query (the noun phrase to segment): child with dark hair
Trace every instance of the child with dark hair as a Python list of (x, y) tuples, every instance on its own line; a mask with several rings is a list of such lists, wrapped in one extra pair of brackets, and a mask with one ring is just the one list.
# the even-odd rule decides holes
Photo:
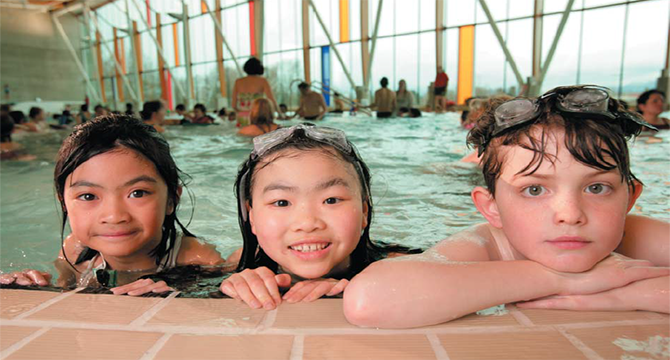
[(611, 98), (608, 89), (592, 85), (557, 87), (538, 98), (492, 99), (469, 134), (468, 141), (482, 156), (481, 164), (486, 187), (476, 187), (472, 192), (473, 203), (488, 222), (451, 236), (423, 254), (405, 258), (401, 261), (382, 261), (374, 264), (351, 281), (344, 298), (344, 312), (349, 321), (357, 325), (385, 327), (414, 327), (446, 322), (489, 307), (516, 302), (518, 307), (533, 308), (587, 310), (644, 310), (670, 313), (670, 267), (670, 224), (646, 217), (627, 215), (642, 191), (642, 185), (631, 172), (627, 140), (640, 133), (642, 128), (654, 128), (636, 114), (627, 111)]
[[(153, 127), (127, 115), (110, 115), (97, 118), (77, 127), (60, 148), (54, 173), (56, 193), (63, 213), (62, 234), (68, 221), (72, 232), (62, 241), (62, 249), (56, 264), (60, 274), (59, 285), (65, 286), (76, 282), (84, 286), (96, 281), (105, 286), (115, 286), (109, 271), (124, 271), (136, 274), (161, 272), (178, 266), (223, 264), (223, 260), (213, 246), (203, 243), (187, 230), (177, 218), (176, 211), (181, 197), (183, 184), (180, 171), (172, 158), (169, 145)], [(163, 292), (171, 289), (162, 281), (155, 283), (149, 279), (142, 279), (112, 289), (114, 294), (140, 295), (149, 292)], [(15, 282), (20, 285), (48, 285), (50, 275), (34, 270), (0, 275), (0, 283), (7, 284)]]
[[(316, 127), (310, 124), (302, 124), (284, 128), (254, 138), (254, 148), (248, 160), (242, 164), (235, 183), (235, 191), (238, 198), (238, 213), (244, 244), (237, 273), (222, 282), (221, 291), (232, 297), (240, 299), (253, 308), (273, 309), (282, 302), (313, 301), (325, 295), (332, 296), (342, 292), (351, 277), (373, 262), (395, 252), (411, 252), (406, 248), (395, 246), (382, 246), (371, 241), (369, 233), (373, 210), (370, 189), (370, 172), (342, 131), (325, 127)], [(286, 294), (280, 297), (279, 288), (292, 286), (292, 277), (297, 281)]]
[(165, 132), (165, 128), (162, 126), (164, 122), (167, 111), (162, 101), (154, 100), (156, 101), (149, 101), (144, 103), (143, 109), (140, 113), (141, 118), (146, 124), (150, 125), (155, 128), (157, 132), (161, 133)]
[(12, 119), (6, 114), (2, 114), (0, 117), (0, 160), (31, 160), (36, 159), (34, 155), (26, 154), (23, 147), (19, 144), (12, 141), (11, 135), (16, 125)]
[(193, 110), (194, 116), (192, 120), (193, 125), (194, 124), (212, 124), (214, 120), (214, 119), (207, 115), (207, 110), (204, 104), (199, 103), (195, 105)]
[(46, 122), (46, 114), (42, 108), (36, 107), (32, 107), (29, 112), (29, 121), (24, 124), (26, 130), (33, 132), (42, 132), (50, 128)]
[(665, 93), (659, 90), (654, 89), (646, 91), (639, 96), (637, 100), (637, 110), (647, 122), (653, 125), (660, 130), (666, 130), (670, 129), (670, 120), (659, 116), (664, 111), (665, 101)]

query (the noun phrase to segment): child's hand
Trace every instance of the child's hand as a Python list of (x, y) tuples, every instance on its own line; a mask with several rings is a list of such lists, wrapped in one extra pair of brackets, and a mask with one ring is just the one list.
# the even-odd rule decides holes
[(349, 282), (347, 279), (335, 280), (337, 279), (322, 279), (318, 280), (307, 280), (296, 283), (282, 298), (289, 303), (294, 303), (302, 301), (307, 302), (313, 301), (323, 296), (331, 296), (336, 295), (344, 291)]
[(141, 279), (131, 283), (121, 286), (110, 289), (116, 295), (124, 295), (137, 296), (142, 295), (149, 292), (160, 293), (168, 291), (174, 291), (174, 289), (168, 286), (165, 281), (154, 282), (153, 280), (149, 279)]
[(32, 269), (27, 269), (20, 272), (14, 272), (0, 275), (0, 284), (8, 285), (14, 283), (18, 285), (25, 286), (35, 285), (44, 286), (49, 286), (51, 279), (51, 274)]
[(591, 270), (581, 273), (562, 273), (568, 278), (562, 291), (557, 295), (584, 295), (597, 293), (626, 286), (631, 283), (642, 280), (666, 276), (670, 275), (670, 268), (666, 267), (654, 267), (650, 261), (631, 259), (619, 254), (613, 253), (611, 255), (594, 266)]
[(266, 267), (261, 267), (254, 269), (246, 269), (239, 273), (234, 274), (223, 281), (220, 287), (221, 292), (233, 298), (242, 300), (250, 307), (256, 309), (263, 308), (267, 310), (275, 309), (282, 301), (279, 291), (279, 287), (288, 287), (291, 283), (291, 277), (287, 274), (281, 274), (277, 275)]

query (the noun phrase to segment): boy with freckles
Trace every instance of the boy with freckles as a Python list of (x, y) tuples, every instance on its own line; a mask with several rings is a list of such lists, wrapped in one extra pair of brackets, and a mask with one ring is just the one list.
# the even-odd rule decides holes
[(654, 128), (636, 115), (627, 111), (615, 100), (609, 98), (609, 89), (588, 85), (556, 88), (536, 99), (492, 100), (468, 136), (468, 142), (479, 151), (486, 187), (476, 187), (471, 193), (474, 204), (487, 221), (445, 239), (424, 253), (376, 262), (352, 279), (345, 292), (344, 309), (347, 319), (356, 325), (392, 328), (424, 326), (449, 321), (495, 305), (513, 303), (522, 308), (589, 310), (644, 310), (670, 313), (670, 224), (644, 217), (628, 215), (644, 186), (631, 172), (627, 140), (645, 128)]

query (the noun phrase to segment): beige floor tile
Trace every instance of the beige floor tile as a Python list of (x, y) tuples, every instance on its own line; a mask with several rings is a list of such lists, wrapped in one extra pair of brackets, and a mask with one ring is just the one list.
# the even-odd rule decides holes
[(481, 327), (492, 326), (520, 326), (513, 316), (508, 313), (501, 315), (488, 315), (484, 316), (480, 315), (472, 314), (466, 316), (449, 322), (432, 326), (431, 328), (437, 329), (441, 328), (458, 327), (476, 327), (483, 326)]
[(606, 359), (670, 359), (670, 325), (644, 325), (642, 326), (620, 326), (599, 328), (579, 329), (572, 329), (566, 331), (574, 335), (590, 348)]
[(577, 323), (606, 322), (628, 320), (659, 320), (658, 314), (649, 312), (639, 311), (602, 311), (598, 312), (592, 311), (547, 310), (533, 309), (518, 309), (524, 314), (536, 325), (566, 324)]
[(64, 329), (51, 329), (22, 348), (10, 355), (6, 360), (23, 359), (66, 359), (70, 360), (107, 359), (140, 359), (143, 355), (163, 334), (123, 331)]
[(332, 336), (305, 336), (304, 341), (303, 360), (339, 359), (346, 360), (355, 360), (360, 359), (371, 360), (410, 359), (414, 360), (431, 359), (436, 359), (434, 351), (425, 335), (336, 335)]
[(62, 293), (43, 291), (15, 290), (3, 289), (0, 292), (0, 318), (6, 319), (10, 319), (34, 308), (44, 302), (60, 295)]
[(292, 304), (284, 303), (279, 306), (275, 322), (273, 327), (280, 328), (359, 328), (348, 323), (343, 315), (342, 299), (321, 299), (317, 301), (306, 303), (298, 303)]
[(128, 324), (144, 313), (155, 304), (163, 299), (161, 298), (139, 298), (127, 296), (123, 296), (92, 294), (75, 294), (27, 317), (27, 319), (48, 320), (88, 322), (94, 323), (115, 324)]
[(477, 360), (481, 359), (512, 360), (570, 360), (585, 359), (587, 358), (557, 331), (524, 331), (518, 332), (475, 334), (444, 334), (438, 336), (450, 360)]
[(39, 330), (41, 328), (33, 327), (9, 326), (0, 326), (0, 351), (3, 351), (7, 348), (13, 345), (19, 341), (32, 334)]
[(267, 311), (261, 310), (255, 310), (250, 308), (242, 302), (231, 299), (177, 299), (172, 300), (146, 323), (156, 325), (210, 326), (219, 327), (231, 327), (252, 328), (257, 326), (267, 313)]
[(187, 335), (173, 335), (156, 355), (155, 360), (182, 359), (197, 359), (204, 360), (208, 359), (263, 360), (289, 360), (294, 336), (251, 335), (237, 336), (209, 336)]

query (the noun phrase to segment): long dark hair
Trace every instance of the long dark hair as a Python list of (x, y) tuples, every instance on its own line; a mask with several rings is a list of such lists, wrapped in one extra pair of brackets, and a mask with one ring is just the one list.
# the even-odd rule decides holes
[[(264, 266), (270, 269), (276, 273), (279, 265), (267, 255), (259, 245), (257, 237), (252, 231), (249, 219), (242, 214), (247, 211), (243, 208), (248, 201), (251, 207), (251, 190), (253, 183), (254, 174), (261, 160), (269, 155), (285, 149), (294, 149), (302, 151), (321, 151), (328, 155), (335, 156), (351, 164), (356, 170), (360, 184), (362, 196), (362, 201), (368, 206), (367, 223), (356, 247), (350, 255), (350, 266), (347, 272), (339, 276), (349, 279), (361, 271), (371, 263), (386, 257), (390, 252), (413, 253), (420, 253), (421, 249), (411, 249), (402, 246), (379, 243), (371, 240), (369, 232), (373, 216), (373, 203), (369, 192), (371, 176), (369, 169), (360, 157), (352, 144), (347, 141), (351, 147), (352, 151), (347, 153), (326, 143), (315, 140), (307, 136), (303, 129), (296, 129), (283, 143), (273, 148), (259, 158), (251, 157), (241, 165), (236, 180), (234, 188), (238, 201), (238, 219), (244, 242), (243, 251), (236, 271), (241, 271), (248, 268), (252, 269)], [(268, 166), (265, 162), (261, 167)]]
[[(78, 167), (95, 156), (123, 148), (131, 150), (141, 155), (153, 164), (167, 186), (168, 203), (173, 204), (174, 210), (170, 215), (166, 214), (162, 227), (162, 237), (160, 243), (149, 254), (156, 257), (156, 264), (160, 266), (160, 260), (174, 247), (177, 233), (175, 224), (179, 225), (184, 234), (188, 236), (193, 236), (178, 220), (176, 214), (180, 198), (178, 189), (183, 185), (182, 176), (187, 176), (178, 169), (171, 155), (169, 144), (154, 128), (129, 115), (109, 115), (99, 117), (76, 127), (72, 134), (66, 138), (58, 153), (54, 174), (55, 190), (63, 212), (61, 234), (61, 243), (63, 243), (65, 227), (68, 215), (64, 199), (64, 194), (66, 179)], [(75, 264), (92, 259), (99, 251), (85, 247), (76, 260)]]

